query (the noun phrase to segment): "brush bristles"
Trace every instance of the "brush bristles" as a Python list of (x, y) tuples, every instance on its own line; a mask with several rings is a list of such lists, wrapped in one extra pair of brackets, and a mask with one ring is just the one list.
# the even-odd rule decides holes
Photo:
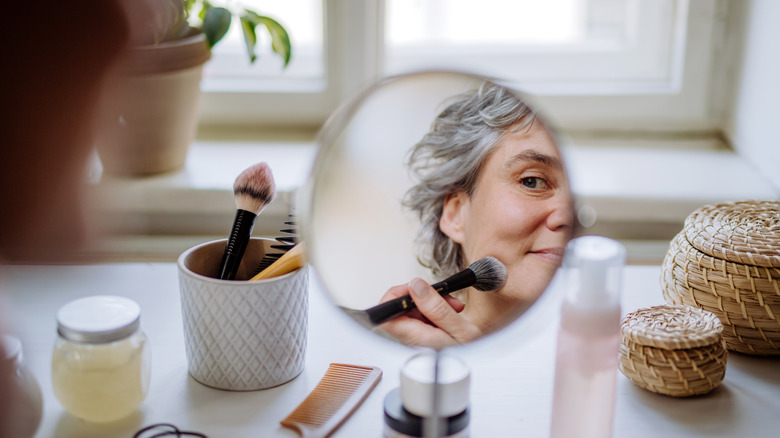
[(245, 170), (236, 178), (233, 189), (237, 208), (249, 211), (258, 214), (266, 205), (272, 201), (275, 196), (275, 185), (273, 176), (270, 168), (267, 163), (261, 162), (250, 167)]
[(479, 260), (469, 265), (468, 269), (473, 271), (477, 279), (473, 287), (478, 290), (483, 291), (494, 291), (499, 289), (506, 283), (507, 273), (506, 267), (500, 261), (493, 257), (488, 256)]

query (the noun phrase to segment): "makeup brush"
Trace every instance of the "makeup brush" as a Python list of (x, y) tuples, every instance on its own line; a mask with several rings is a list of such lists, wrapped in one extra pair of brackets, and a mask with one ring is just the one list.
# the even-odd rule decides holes
[[(462, 271), (432, 285), (435, 290), (442, 296), (458, 290), (473, 286), (476, 290), (485, 291), (494, 291), (500, 288), (505, 284), (507, 276), (506, 267), (496, 258), (488, 256), (474, 262)], [(365, 315), (370, 322), (377, 325), (399, 316), (417, 307), (409, 295), (405, 295), (362, 311), (351, 311), (350, 314), (358, 320), (363, 320)]]
[(262, 162), (245, 169), (236, 179), (234, 185), (234, 195), (237, 209), (232, 229), (226, 245), (219, 271), (219, 279), (234, 280), (240, 264), (250, 238), (256, 217), (268, 203), (272, 201), (275, 195), (275, 186), (273, 176), (270, 168), (266, 163)]

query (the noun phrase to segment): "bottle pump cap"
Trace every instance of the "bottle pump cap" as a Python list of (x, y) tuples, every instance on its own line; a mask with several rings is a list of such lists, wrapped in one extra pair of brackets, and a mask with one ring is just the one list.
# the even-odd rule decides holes
[(571, 241), (567, 249), (565, 265), (570, 272), (573, 284), (568, 290), (572, 293), (567, 298), (571, 304), (581, 307), (606, 307), (618, 304), (622, 270), (625, 263), (626, 253), (624, 245), (613, 239), (600, 236), (582, 236)]

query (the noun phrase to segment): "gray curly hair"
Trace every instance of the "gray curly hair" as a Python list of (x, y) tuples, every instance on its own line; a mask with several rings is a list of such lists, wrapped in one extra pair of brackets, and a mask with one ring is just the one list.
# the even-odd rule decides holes
[(421, 222), (416, 238), (419, 249), (418, 260), (436, 275), (451, 275), (465, 268), (461, 247), (441, 231), (439, 225), (446, 196), (463, 191), (470, 197), (475, 189), (477, 180), (484, 163), (507, 131), (516, 132), (530, 127), (537, 115), (516, 95), (508, 89), (490, 82), (485, 82), (476, 89), (461, 94), (436, 117), (429, 131), (410, 151), (406, 163), (411, 173), (419, 182), (406, 192), (402, 204), (418, 216)]

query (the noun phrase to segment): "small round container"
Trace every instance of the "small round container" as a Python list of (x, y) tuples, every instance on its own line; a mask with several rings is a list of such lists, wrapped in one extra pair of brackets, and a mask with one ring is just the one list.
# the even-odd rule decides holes
[(55, 343), (52, 360), (52, 382), (55, 395), (64, 408), (74, 416), (92, 422), (107, 422), (119, 419), (133, 412), (143, 401), (148, 391), (150, 375), (150, 353), (146, 336), (140, 328), (140, 306), (130, 299), (114, 296), (93, 296), (76, 300), (65, 305), (57, 312), (57, 327), (58, 337)]
[(0, 436), (6, 436), (24, 438), (30, 438), (34, 436), (42, 418), (42, 395), (37, 381), (24, 362), (22, 344), (18, 338), (4, 334), (0, 339), (0, 358), (3, 362), (1, 369), (10, 374), (9, 378), (11, 398), (14, 402), (10, 404), (10, 409), (5, 424), (0, 424)]
[[(401, 386), (389, 392), (384, 401), (385, 438), (424, 437), (425, 420), (433, 417), (434, 392), (438, 391), (439, 397), (438, 416), (443, 419), (440, 429), (446, 438), (467, 438), (470, 415), (468, 407), (469, 399), (470, 369), (462, 361), (452, 356), (439, 354), (438, 361), (435, 353), (426, 352), (415, 355), (406, 362), (401, 371)], [(434, 372), (438, 365), (438, 373)]]
[(620, 371), (635, 384), (652, 392), (677, 397), (684, 397), (708, 393), (721, 383), (725, 375), (728, 354), (721, 336), (724, 328), (717, 316), (710, 312), (690, 306), (680, 305), (662, 305), (637, 310), (626, 315), (621, 324)]
[(400, 391), (403, 405), (408, 412), (423, 417), (433, 416), (434, 389), (437, 383), (440, 396), (439, 410), (438, 415), (445, 417), (451, 417), (464, 411), (468, 405), (469, 399), (470, 371), (466, 364), (452, 356), (441, 354), (438, 360), (438, 375), (435, 383), (434, 373), (437, 362), (434, 354), (422, 353), (414, 356), (407, 361), (401, 371), (401, 384)]
[[(395, 388), (389, 392), (384, 401), (384, 418), (385, 422), (384, 433), (384, 438), (416, 438), (424, 436), (424, 424), (425, 418), (413, 414), (404, 408), (401, 398), (401, 392), (400, 388)], [(444, 430), (444, 438), (467, 438), (470, 415), (468, 407), (459, 414), (445, 418), (442, 427)]]

